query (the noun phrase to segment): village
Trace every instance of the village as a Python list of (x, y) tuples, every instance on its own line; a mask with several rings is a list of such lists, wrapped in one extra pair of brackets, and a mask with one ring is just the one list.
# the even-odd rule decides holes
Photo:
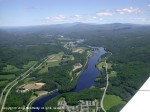
[(69, 106), (65, 100), (65, 98), (60, 98), (58, 101), (57, 105), (60, 110), (59, 112), (66, 112), (64, 111), (73, 112), (97, 112), (100, 108), (99, 107), (99, 103), (97, 99), (96, 101), (96, 99), (92, 101), (86, 100), (80, 100), (78, 104), (79, 105), (73, 105), (75, 106), (70, 105)]

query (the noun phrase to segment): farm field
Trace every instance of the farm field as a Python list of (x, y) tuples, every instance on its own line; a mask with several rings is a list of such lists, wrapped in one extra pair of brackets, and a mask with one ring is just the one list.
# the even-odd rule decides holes
[(124, 103), (124, 101), (122, 101), (122, 100), (119, 96), (111, 95), (106, 95), (104, 99), (104, 106), (106, 110), (108, 110), (113, 107), (118, 105), (119, 104)]
[(65, 55), (64, 52), (60, 52), (57, 54), (55, 54), (48, 56), (48, 61), (47, 59), (46, 63), (43, 64), (39, 69), (39, 73), (44, 73), (48, 72), (48, 67), (53, 67), (58, 66), (62, 63), (66, 61), (73, 60), (74, 60), (74, 59), (73, 55)]

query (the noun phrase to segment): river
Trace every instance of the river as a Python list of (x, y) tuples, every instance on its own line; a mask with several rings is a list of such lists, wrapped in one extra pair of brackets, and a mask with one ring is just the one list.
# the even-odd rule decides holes
[[(99, 50), (95, 50), (92, 56), (89, 58), (87, 66), (83, 72), (81, 74), (77, 82), (76, 88), (70, 92), (78, 92), (87, 88), (89, 88), (97, 83), (94, 81), (96, 77), (100, 74), (100, 71), (96, 68), (96, 64), (97, 64), (101, 56), (107, 52), (103, 49), (105, 48), (100, 47), (100, 48), (97, 49)], [(43, 97), (38, 100), (37, 100), (32, 104), (32, 108), (38, 108), (36, 109), (32, 109), (32, 112), (44, 112), (44, 109), (41, 108), (43, 108), (45, 103), (49, 100), (61, 94), (62, 93), (57, 92), (55, 93), (54, 94)]]

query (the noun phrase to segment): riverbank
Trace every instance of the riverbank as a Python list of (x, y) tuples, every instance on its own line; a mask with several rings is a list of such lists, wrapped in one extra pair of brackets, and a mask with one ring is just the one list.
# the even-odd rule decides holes
[[(87, 66), (87, 67), (82, 73), (79, 79), (76, 87), (75, 90), (72, 91), (68, 93), (65, 93), (53, 99), (52, 99), (46, 103), (46, 106), (52, 106), (56, 107), (57, 105), (57, 99), (58, 101), (60, 97), (65, 97), (66, 100), (68, 105), (78, 105), (78, 101), (81, 99), (93, 100), (96, 99), (101, 99), (103, 92), (104, 91), (96, 87), (92, 88), (91, 87), (96, 84), (94, 80), (95, 80), (95, 79), (100, 73), (96, 66), (95, 66), (98, 62), (100, 57), (105, 53), (104, 49), (100, 48), (99, 50), (93, 52), (93, 54), (89, 59)], [(50, 112), (52, 111), (47, 111)]]
[[(92, 51), (87, 51), (87, 54), (86, 61), (83, 67), (82, 66), (82, 70), (80, 72), (76, 73), (76, 79), (72, 81), (75, 81), (72, 83), (77, 83), (78, 80), (80, 76), (84, 70), (87, 66), (89, 58), (92, 56)], [(44, 98), (42, 97), (46, 97), (50, 95), (51, 94), (47, 94), (39, 97), (36, 97), (33, 101), (32, 99), (32, 103), (29, 104), (31, 105), (35, 103), (33, 102), (36, 102), (38, 100)], [(61, 93), (65, 93), (63, 92), (62, 92), (58, 90), (54, 92), (53, 91), (53, 95), (54, 93), (58, 94), (58, 92)], [(76, 87), (75, 85), (71, 90), (65, 92), (73, 91)]]
[(34, 98), (27, 104), (26, 108), (26, 112), (31, 112), (30, 108), (35, 101), (39, 100), (39, 99), (52, 94), (59, 91), (57, 90), (59, 89), (54, 89), (56, 90), (53, 90), (49, 92), (42, 95), (40, 95)]

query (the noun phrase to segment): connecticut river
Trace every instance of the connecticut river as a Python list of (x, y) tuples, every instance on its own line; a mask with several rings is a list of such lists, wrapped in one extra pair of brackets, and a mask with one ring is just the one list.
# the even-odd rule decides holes
[[(101, 48), (95, 47), (91, 47), (94, 48), (98, 48), (98, 50), (95, 50), (92, 56), (89, 58), (87, 66), (81, 74), (79, 80), (78, 78), (77, 84), (75, 89), (69, 92), (78, 92), (87, 88), (89, 88), (94, 85), (96, 84), (95, 79), (100, 73), (100, 72), (96, 67), (96, 65), (100, 59), (102, 55), (106, 53), (107, 52), (103, 49), (105, 48), (99, 47)], [(54, 94), (43, 97), (38, 100), (37, 100), (32, 104), (32, 108), (35, 108), (31, 110), (33, 111), (31, 112), (44, 112), (44, 104), (49, 100), (61, 94), (62, 93), (57, 92), (55, 93)]]

